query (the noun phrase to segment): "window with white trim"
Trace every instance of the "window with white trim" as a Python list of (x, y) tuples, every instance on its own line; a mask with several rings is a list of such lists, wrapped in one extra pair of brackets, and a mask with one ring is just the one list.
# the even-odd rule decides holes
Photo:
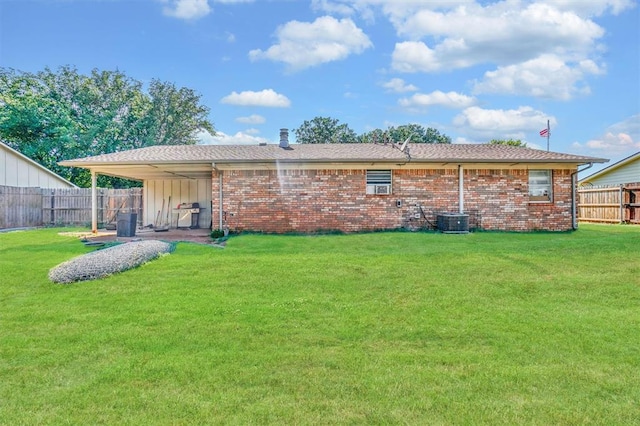
[(529, 200), (532, 202), (552, 202), (552, 170), (529, 170)]
[(366, 170), (366, 194), (375, 195), (390, 195), (391, 193), (392, 174), (391, 170)]

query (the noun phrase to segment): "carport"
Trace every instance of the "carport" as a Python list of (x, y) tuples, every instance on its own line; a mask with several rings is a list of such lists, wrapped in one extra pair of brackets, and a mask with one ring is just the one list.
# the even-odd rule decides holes
[(185, 159), (183, 155), (179, 160), (171, 158), (172, 147), (166, 146), (170, 149), (155, 149), (153, 157), (144, 150), (136, 150), (60, 162), (62, 166), (80, 167), (91, 171), (92, 204), (92, 221), (91, 228), (93, 233), (97, 232), (98, 215), (97, 210), (97, 175), (105, 175), (135, 180), (143, 182), (143, 225), (154, 224), (162, 209), (164, 217), (167, 212), (171, 215), (170, 226), (176, 228), (173, 218), (178, 212), (178, 207), (195, 203), (199, 204), (198, 227), (207, 229), (211, 227), (211, 183), (213, 166), (211, 161), (199, 159), (200, 146), (192, 146), (190, 150), (195, 155)]

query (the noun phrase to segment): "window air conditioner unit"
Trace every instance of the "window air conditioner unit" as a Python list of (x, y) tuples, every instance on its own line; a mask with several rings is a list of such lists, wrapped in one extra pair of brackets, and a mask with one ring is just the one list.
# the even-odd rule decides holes
[(437, 227), (440, 232), (445, 233), (469, 233), (469, 214), (453, 213), (442, 213), (437, 215)]
[(386, 195), (390, 194), (390, 185), (375, 185), (375, 194), (380, 195)]
[(368, 184), (366, 190), (366, 194), (373, 195), (387, 195), (391, 194), (391, 185), (387, 184)]

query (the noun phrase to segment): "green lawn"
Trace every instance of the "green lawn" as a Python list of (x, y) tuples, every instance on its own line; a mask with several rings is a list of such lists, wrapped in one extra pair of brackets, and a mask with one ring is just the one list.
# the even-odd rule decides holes
[(90, 250), (76, 239), (57, 235), (57, 229), (0, 234), (0, 424), (344, 424), (637, 424), (640, 418), (640, 227), (583, 225), (573, 233), (475, 233), (461, 236), (430, 233), (382, 233), (322, 236), (241, 236), (230, 239), (225, 249), (181, 242), (172, 254), (108, 279), (65, 285), (49, 283), (46, 272), (55, 265)]

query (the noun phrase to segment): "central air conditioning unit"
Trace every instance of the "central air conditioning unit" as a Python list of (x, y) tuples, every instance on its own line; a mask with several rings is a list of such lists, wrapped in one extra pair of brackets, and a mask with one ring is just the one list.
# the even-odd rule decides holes
[(460, 233), (460, 234), (469, 232), (469, 215), (460, 213), (441, 213), (437, 215), (437, 227), (440, 232), (445, 233)]

